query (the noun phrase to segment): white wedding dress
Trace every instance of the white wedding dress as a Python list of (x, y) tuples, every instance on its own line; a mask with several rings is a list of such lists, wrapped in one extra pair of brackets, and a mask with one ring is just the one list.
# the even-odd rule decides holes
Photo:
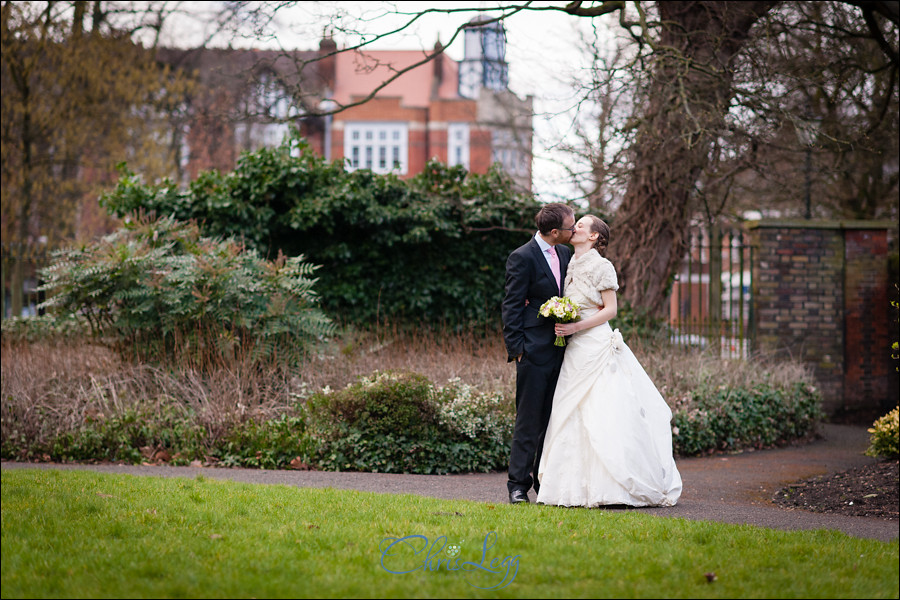
[[(536, 502), (550, 505), (591, 507), (605, 505), (654, 506), (674, 506), (681, 495), (682, 481), (672, 455), (671, 410), (618, 331), (605, 324), (576, 333), (569, 339), (555, 393), (539, 469), (540, 487)], [(594, 249), (569, 263), (564, 292), (580, 306), (582, 319), (595, 314), (602, 303), (599, 291), (618, 288), (614, 267)]]

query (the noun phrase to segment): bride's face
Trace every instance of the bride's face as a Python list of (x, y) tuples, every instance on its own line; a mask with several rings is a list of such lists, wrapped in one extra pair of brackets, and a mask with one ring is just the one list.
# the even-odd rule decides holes
[(575, 224), (575, 229), (569, 243), (572, 244), (582, 243), (590, 241), (591, 233), (592, 235), (591, 226), (591, 221), (589, 217), (584, 217)]

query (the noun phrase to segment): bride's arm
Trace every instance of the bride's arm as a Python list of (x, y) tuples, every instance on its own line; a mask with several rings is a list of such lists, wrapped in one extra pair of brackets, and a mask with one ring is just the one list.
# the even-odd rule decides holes
[(557, 323), (555, 326), (555, 331), (557, 335), (568, 336), (580, 331), (594, 327), (605, 323), (615, 317), (617, 313), (617, 298), (615, 290), (609, 289), (601, 291), (601, 297), (603, 301), (604, 305), (598, 312), (586, 319), (568, 323)]

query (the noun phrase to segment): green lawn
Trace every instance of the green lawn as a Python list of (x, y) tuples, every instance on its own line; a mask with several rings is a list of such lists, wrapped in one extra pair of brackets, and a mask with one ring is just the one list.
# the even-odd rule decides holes
[(162, 479), (86, 472), (88, 471), (4, 470), (2, 476), (2, 597), (641, 597), (898, 598), (898, 544), (852, 538), (835, 531), (796, 532), (655, 517), (640, 513), (452, 501), (412, 496), (243, 484), (199, 479)]

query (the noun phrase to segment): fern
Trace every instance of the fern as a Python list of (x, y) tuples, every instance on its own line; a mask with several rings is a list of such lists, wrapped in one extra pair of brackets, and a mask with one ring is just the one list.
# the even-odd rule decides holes
[(81, 315), (87, 319), (94, 334), (111, 341), (124, 355), (159, 362), (175, 360), (201, 368), (224, 365), (249, 358), (256, 363), (297, 361), (315, 340), (332, 332), (333, 324), (318, 307), (312, 276), (317, 267), (298, 257), (267, 261), (233, 241), (202, 237), (196, 225), (165, 217), (157, 220), (140, 219), (91, 246), (60, 252), (41, 274), (45, 282), (41, 289), (52, 294), (42, 307), (60, 314)]

